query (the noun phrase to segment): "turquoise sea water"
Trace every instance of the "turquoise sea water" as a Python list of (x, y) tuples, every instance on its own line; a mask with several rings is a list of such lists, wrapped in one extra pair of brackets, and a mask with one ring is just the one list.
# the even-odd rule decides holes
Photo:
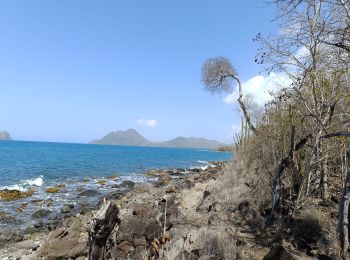
[(39, 178), (43, 179), (38, 184), (50, 185), (59, 182), (79, 180), (85, 177), (100, 177), (118, 174), (132, 180), (131, 176), (137, 181), (141, 174), (150, 169), (159, 168), (185, 168), (203, 166), (204, 161), (227, 160), (231, 158), (231, 153), (219, 152), (209, 150), (197, 149), (164, 148), (152, 147), (116, 146), (83, 144), (38, 142), (16, 141), (0, 141), (0, 188), (7, 187), (13, 187), (16, 185), (28, 186)]
[[(153, 180), (144, 176), (144, 173), (151, 169), (160, 168), (183, 168), (182, 172), (186, 175), (186, 168), (197, 167), (206, 167), (209, 161), (223, 161), (231, 158), (231, 153), (216, 152), (210, 150), (169, 148), (118, 146), (36, 142), (14, 141), (0, 141), (0, 189), (31, 190), (32, 196), (13, 201), (0, 200), (0, 212), (4, 212), (14, 220), (9, 222), (0, 219), (0, 229), (17, 227), (23, 229), (34, 225), (38, 220), (33, 219), (33, 213), (41, 209), (49, 210), (50, 214), (42, 220), (46, 223), (53, 220), (62, 218), (60, 210), (65, 204), (74, 205), (72, 213), (77, 214), (87, 205), (94, 207), (102, 197), (123, 190), (119, 185), (127, 179), (138, 183)], [(47, 193), (46, 189), (58, 184), (62, 187), (58, 193)], [(96, 191), (96, 195), (91, 196), (81, 195), (82, 191)], [(119, 176), (116, 178), (105, 178), (110, 175)], [(99, 184), (102, 179), (104, 184)]]

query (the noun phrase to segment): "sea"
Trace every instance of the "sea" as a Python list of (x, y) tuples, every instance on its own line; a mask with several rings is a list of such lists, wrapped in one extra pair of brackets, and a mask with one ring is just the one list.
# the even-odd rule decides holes
[[(0, 211), (16, 216), (17, 220), (27, 221), (26, 216), (30, 216), (39, 207), (45, 207), (45, 201), (51, 201), (50, 205), (57, 209), (66, 203), (76, 204), (79, 191), (90, 189), (98, 190), (100, 194), (109, 192), (112, 188), (126, 180), (141, 183), (150, 180), (143, 174), (152, 169), (182, 168), (185, 172), (187, 168), (201, 167), (205, 169), (210, 161), (228, 161), (233, 155), (229, 152), (220, 152), (204, 149), (167, 148), (151, 147), (122, 146), (64, 143), (20, 141), (0, 141), (0, 191), (4, 189), (26, 191), (35, 191), (30, 198), (7, 202), (0, 200)], [(45, 189), (58, 185), (64, 186), (63, 191), (59, 193), (47, 193)], [(19, 214), (18, 208), (25, 205), (25, 213)], [(97, 184), (102, 179), (107, 185)], [(29, 203), (43, 201), (43, 203)], [(116, 176), (113, 179), (107, 176)]]

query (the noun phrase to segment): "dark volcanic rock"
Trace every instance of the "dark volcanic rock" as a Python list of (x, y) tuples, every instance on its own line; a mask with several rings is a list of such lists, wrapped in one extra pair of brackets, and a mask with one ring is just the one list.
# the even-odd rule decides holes
[(13, 216), (5, 212), (0, 212), (0, 224), (19, 224), (19, 221)]
[(134, 182), (130, 181), (126, 180), (128, 181), (124, 181), (117, 187), (122, 188), (126, 188), (132, 190), (134, 188), (135, 184)]
[(36, 211), (32, 214), (32, 218), (35, 219), (47, 217), (51, 212), (52, 211), (44, 209), (40, 209)]
[(111, 200), (120, 198), (121, 196), (125, 194), (125, 191), (121, 190), (117, 190), (117, 191), (110, 192), (106, 197), (107, 200)]
[(160, 236), (162, 232), (162, 228), (159, 223), (153, 222), (148, 224), (145, 230), (145, 234), (146, 238), (150, 241), (154, 240), (156, 238), (160, 237)]
[(70, 213), (73, 208), (74, 208), (74, 204), (65, 204), (65, 206), (64, 204), (60, 210), (61, 213)]
[(90, 189), (83, 191), (81, 193), (80, 192), (78, 196), (84, 196), (88, 197), (95, 196), (99, 195), (98, 191)]

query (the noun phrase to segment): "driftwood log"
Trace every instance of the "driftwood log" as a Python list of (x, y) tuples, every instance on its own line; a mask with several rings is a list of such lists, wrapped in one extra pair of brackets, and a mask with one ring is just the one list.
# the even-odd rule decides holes
[(119, 210), (115, 203), (109, 202), (103, 205), (93, 218), (91, 230), (89, 230), (89, 243), (88, 260), (100, 260), (105, 259), (105, 247), (108, 239), (115, 226), (120, 223), (119, 214)]

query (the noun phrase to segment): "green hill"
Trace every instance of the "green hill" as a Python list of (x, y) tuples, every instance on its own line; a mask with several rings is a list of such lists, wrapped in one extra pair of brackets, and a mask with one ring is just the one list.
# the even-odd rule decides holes
[(129, 129), (125, 131), (118, 131), (112, 132), (100, 139), (89, 142), (92, 144), (120, 145), (131, 146), (144, 146), (167, 147), (195, 148), (214, 149), (224, 145), (226, 145), (214, 140), (209, 140), (204, 138), (200, 138), (190, 137), (189, 138), (183, 137), (178, 137), (174, 139), (168, 141), (162, 142), (154, 142), (150, 141), (145, 138), (139, 133), (134, 129)]

